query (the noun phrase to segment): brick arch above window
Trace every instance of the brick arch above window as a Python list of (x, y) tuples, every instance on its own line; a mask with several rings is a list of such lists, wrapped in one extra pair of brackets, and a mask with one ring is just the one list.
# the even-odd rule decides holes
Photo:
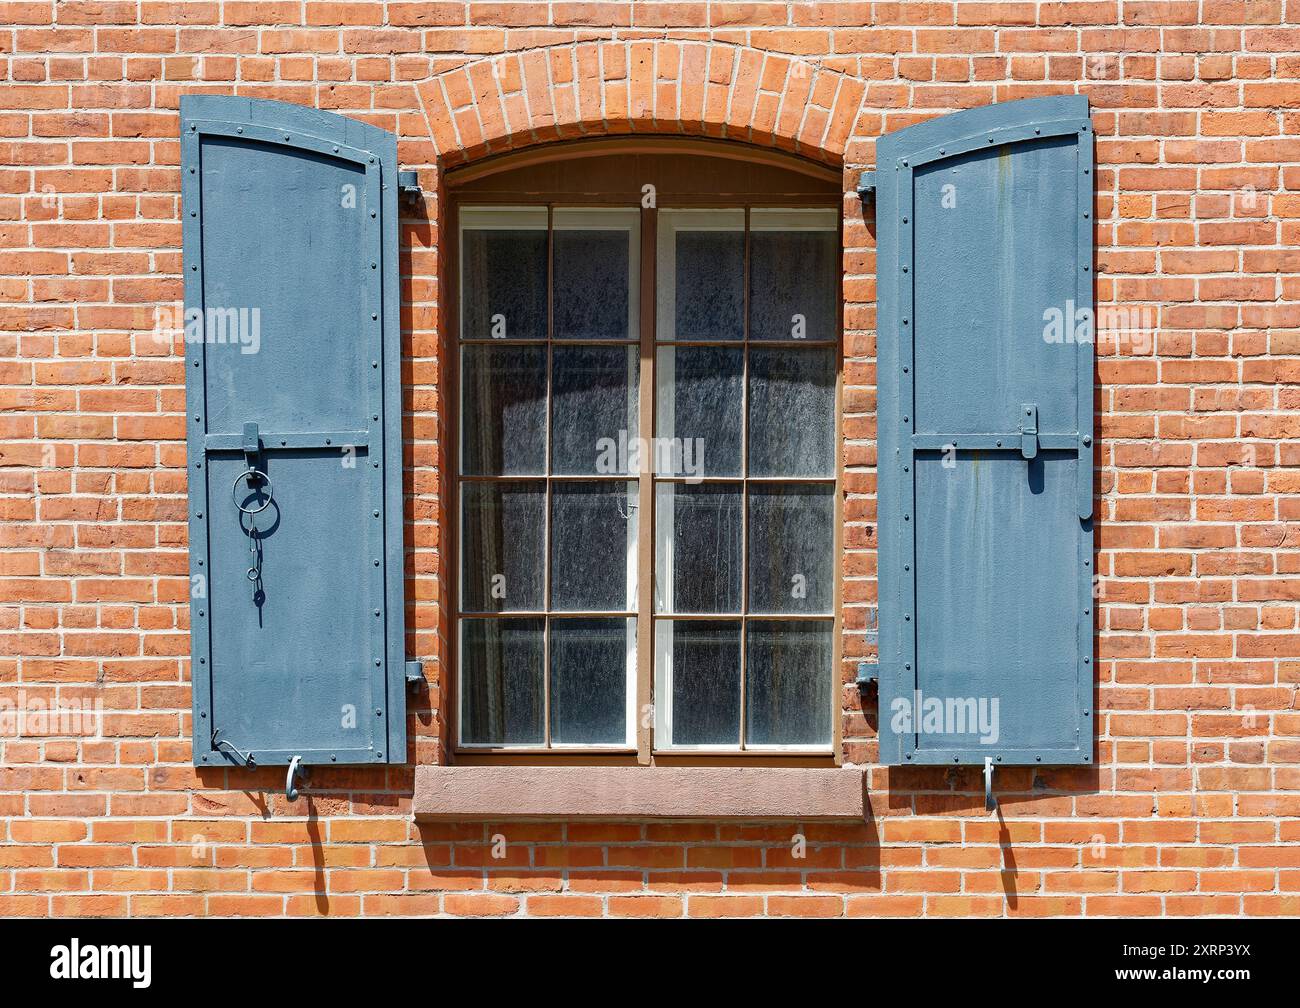
[(438, 160), (446, 168), (488, 155), (559, 140), (636, 133), (651, 133), (725, 138), (789, 150), (828, 164), (840, 164), (857, 129), (866, 87), (864, 81), (801, 58), (717, 41), (633, 40), (568, 43), (483, 58), (441, 73), (418, 86)]

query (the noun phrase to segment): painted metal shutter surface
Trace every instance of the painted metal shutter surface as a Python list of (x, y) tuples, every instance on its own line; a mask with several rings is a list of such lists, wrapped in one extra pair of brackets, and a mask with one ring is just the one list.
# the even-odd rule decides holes
[[(878, 143), (879, 417), (881, 760), (888, 764), (976, 763), (1089, 763), (1092, 749), (1092, 433), (1093, 421), (1092, 268), (1093, 138), (1086, 98), (1073, 96), (1009, 102), (952, 114), (887, 135)], [(984, 703), (984, 726), (970, 717)], [(1051, 328), (1057, 310), (1064, 319), (1063, 330)], [(946, 713), (934, 719), (934, 700)]]
[[(383, 130), (334, 114), (269, 101), (203, 96), (181, 99), (184, 302), (186, 310), (186, 373), (192, 598), (194, 762), (199, 765), (286, 764), (296, 755), (309, 765), (405, 761), (404, 637), (397, 232), (396, 138)], [(262, 553), (260, 587), (250, 580), (250, 520), (235, 504), (267, 507), (254, 517)], [(266, 474), (270, 487), (240, 476), (251, 464)]]

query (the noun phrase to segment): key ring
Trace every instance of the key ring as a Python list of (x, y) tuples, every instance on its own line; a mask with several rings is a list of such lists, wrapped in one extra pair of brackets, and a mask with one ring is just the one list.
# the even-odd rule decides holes
[[(245, 514), (252, 515), (259, 513), (269, 506), (272, 500), (273, 486), (266, 474), (255, 468), (249, 468), (248, 470), (238, 475), (232, 486), (232, 496), (239, 511)], [(258, 478), (266, 484), (266, 501), (259, 507), (249, 509), (242, 504), (236, 495), (241, 481), (251, 477)], [(249, 490), (256, 493), (252, 478), (249, 482)]]

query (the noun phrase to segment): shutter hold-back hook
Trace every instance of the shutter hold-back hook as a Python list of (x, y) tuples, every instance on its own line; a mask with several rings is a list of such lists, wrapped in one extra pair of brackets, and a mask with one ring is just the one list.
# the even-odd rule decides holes
[(286, 779), (286, 797), (290, 802), (295, 801), (299, 798), (301, 793), (295, 785), (295, 779), (301, 777), (304, 785), (307, 777), (306, 768), (301, 767), (301, 755), (295, 755), (290, 762)]
[(224, 739), (219, 739), (222, 729), (216, 727), (211, 734), (211, 744), (214, 749), (223, 747), (233, 752), (247, 766), (255, 766), (255, 759), (251, 752), (245, 753), (232, 743)]

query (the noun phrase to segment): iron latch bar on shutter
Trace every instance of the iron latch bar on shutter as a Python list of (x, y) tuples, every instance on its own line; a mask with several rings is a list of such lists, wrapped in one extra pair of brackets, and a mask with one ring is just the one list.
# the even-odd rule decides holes
[[(276, 450), (338, 448), (365, 448), (369, 446), (371, 432), (364, 430), (327, 430), (319, 431), (274, 433), (270, 432), (259, 432), (257, 452)], [(246, 435), (234, 434), (208, 434), (203, 441), (204, 451), (246, 451)], [(257, 430), (257, 424), (246, 424), (245, 429), (251, 427)]]
[(1020, 426), (1021, 440), (1021, 453), (1023, 458), (1030, 461), (1037, 456), (1039, 447), (1038, 428), (1038, 406), (1032, 402), (1022, 405), (1022, 413)]

